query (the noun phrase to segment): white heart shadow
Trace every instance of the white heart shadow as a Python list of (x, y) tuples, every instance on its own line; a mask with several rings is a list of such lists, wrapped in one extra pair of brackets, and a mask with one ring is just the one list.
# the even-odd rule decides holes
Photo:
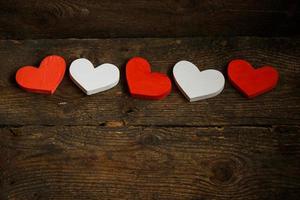
[(120, 77), (120, 73), (118, 67), (112, 64), (106, 63), (94, 68), (94, 66), (89, 60), (84, 58), (80, 58), (73, 61), (70, 66), (69, 70), (71, 79), (73, 80), (76, 85), (80, 88), (88, 95), (90, 95), (105, 91), (110, 89), (114, 87), (118, 84)]
[(173, 69), (173, 74), (177, 85), (182, 92), (190, 102), (201, 100), (214, 97), (221, 93), (223, 91), (225, 83), (225, 79), (223, 75), (220, 71), (211, 69), (203, 71), (201, 71), (192, 63), (188, 61), (181, 61), (176, 63)]

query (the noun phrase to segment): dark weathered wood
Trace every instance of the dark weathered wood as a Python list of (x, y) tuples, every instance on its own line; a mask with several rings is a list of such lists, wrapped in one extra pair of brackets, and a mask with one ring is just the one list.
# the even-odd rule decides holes
[(281, 199), (297, 199), (300, 194), (300, 180), (299, 161), (300, 157), (299, 126), (282, 126), (269, 128), (237, 127), (213, 128), (148, 128), (139, 127), (117, 128), (62, 126), (47, 127), (39, 126), (15, 128), (0, 128), (1, 141), (0, 139), (1, 164), (0, 179), (0, 199)]
[[(272, 38), (238, 37), (236, 38), (196, 38), (174, 39), (121, 39), (99, 40), (37, 40), (15, 41), (0, 41), (0, 61), (1, 65), (0, 82), (1, 91), (0, 96), (0, 125), (105, 125), (111, 123), (116, 123), (121, 125), (162, 126), (166, 125), (179, 126), (212, 126), (235, 125), (248, 125), (299, 124), (300, 114), (300, 79), (300, 39)], [(267, 64), (276, 67), (280, 74), (280, 81), (278, 86), (274, 91), (252, 100), (248, 100), (239, 94), (227, 81), (225, 89), (221, 95), (211, 99), (193, 103), (189, 103), (178, 90), (174, 83), (171, 95), (162, 101), (148, 101), (131, 98), (128, 93), (124, 73), (124, 65), (129, 58), (137, 55), (146, 57), (153, 65), (153, 70), (167, 72), (170, 76), (173, 65), (180, 59), (186, 59), (195, 63), (202, 70), (212, 68), (218, 69), (226, 74), (227, 63), (233, 58), (246, 58), (256, 66)], [(81, 57), (90, 58), (96, 65), (105, 62), (110, 62), (119, 66), (121, 70), (121, 83), (115, 88), (109, 91), (91, 96), (87, 96), (66, 76), (63, 82), (59, 87), (55, 95), (49, 96), (28, 93), (18, 88), (14, 79), (15, 72), (20, 66), (38, 64), (43, 57), (50, 54), (61, 54), (69, 63), (74, 59)]]
[(300, 20), (299, 4), (297, 0), (232, 0), (228, 1), (218, 0), (154, 0), (150, 1), (146, 0), (117, 0), (113, 1), (109, 0), (54, 0), (50, 1), (38, 0), (0, 0), (0, 38), (21, 39), (52, 38), (87, 38), (120, 37), (165, 37), (217, 35), (258, 35), (262, 36), (299, 35), (299, 31), (298, 27)]
[[(127, 0), (54, 0), (50, 1), (34, 0), (8, 0), (0, 2), (0, 39), (35, 39), (31, 40), (0, 40), (0, 200), (13, 199), (154, 199), (298, 199), (300, 195), (300, 172), (299, 168), (300, 150), (300, 39), (274, 37), (299, 35), (300, 12), (298, 0), (232, 0), (228, 1), (214, 0)], [(202, 70), (212, 68), (219, 69), (226, 75), (227, 64), (231, 59), (240, 58), (247, 59), (256, 66), (266, 64), (275, 66), (280, 74), (280, 82), (275, 90), (253, 100), (248, 100), (240, 95), (227, 81), (225, 90), (218, 97), (189, 104), (173, 83), (172, 95), (161, 101), (148, 101), (131, 98), (128, 93), (124, 73), (125, 61), (134, 56), (144, 56), (153, 66), (153, 70), (171, 74), (173, 65), (182, 58), (192, 61)], [(114, 63), (121, 68), (121, 83), (114, 89), (88, 97), (72, 83), (67, 74), (54, 96), (48, 96), (28, 93), (18, 88), (13, 77), (18, 68), (24, 65), (38, 65), (42, 58), (50, 54), (59, 54), (65, 57), (68, 63), (77, 58), (86, 57), (96, 65), (106, 62)], [(192, 37), (190, 36), (234, 36), (239, 35), (258, 36), (274, 36), (271, 38), (247, 37)], [(123, 37), (132, 39), (57, 39), (62, 38), (102, 38)], [(164, 39), (134, 39), (135, 37), (167, 37)], [(42, 38), (47, 40), (34, 40)]]

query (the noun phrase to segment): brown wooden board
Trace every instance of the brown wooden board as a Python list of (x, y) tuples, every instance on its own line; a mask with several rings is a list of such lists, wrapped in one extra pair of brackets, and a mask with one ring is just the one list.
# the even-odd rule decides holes
[[(225, 37), (194, 37), (196, 38), (134, 39), (86, 39), (22, 40), (0, 40), (0, 199), (131, 199), (231, 199), (297, 199), (300, 195), (300, 173), (299, 169), (300, 147), (300, 88), (300, 39), (295, 38)], [(276, 89), (253, 100), (248, 100), (236, 91), (227, 81), (225, 89), (218, 97), (189, 104), (173, 83), (172, 94), (162, 101), (148, 101), (136, 99), (129, 96), (124, 73), (125, 64), (132, 56), (143, 56), (149, 60), (153, 70), (166, 73), (171, 77), (172, 67), (178, 60), (185, 59), (192, 61), (202, 70), (211, 68), (220, 70), (226, 75), (227, 64), (231, 59), (240, 58), (249, 60), (255, 66), (272, 65), (280, 72), (280, 80)], [(111, 90), (87, 97), (70, 79), (68, 73), (54, 95), (50, 96), (28, 93), (19, 88), (14, 79), (15, 73), (22, 65), (37, 65), (46, 55), (57, 54), (65, 57), (68, 64), (76, 58), (85, 57), (89, 59), (96, 65), (107, 62), (115, 64), (121, 69), (121, 83)]]
[(300, 157), (299, 126), (277, 126), (272, 128), (256, 127), (195, 128), (162, 128), (140, 127), (112, 128), (89, 126), (56, 126), (52, 127), (38, 126), (28, 126), (17, 128), (1, 128), (0, 150), (1, 154), (0, 179), (0, 199), (167, 199), (293, 199), (297, 199), (300, 194), (300, 182), (299, 161)]
[(226, 35), (245, 35), (276, 36), (299, 35), (300, 11), (298, 0), (232, 0), (228, 1), (216, 0), (158, 0), (154, 0), (150, 1), (146, 0), (117, 0), (113, 1), (109, 0), (54, 0), (50, 1), (38, 0), (0, 0), (0, 38), (4, 39), (11, 38), (9, 39), (64, 38), (95, 38), (118, 37), (176, 37)]
[[(255, 37), (211, 38), (152, 39), (146, 39), (68, 40), (27, 40), (23, 41), (7, 40), (0, 41), (0, 61), (1, 65), (0, 82), (0, 125), (5, 126), (38, 125), (107, 125), (112, 124), (142, 126), (208, 126), (247, 125), (251, 126), (292, 125), (298, 125), (300, 118), (300, 83), (299, 79), (300, 71), (300, 40), (287, 38), (259, 38)], [(197, 102), (189, 103), (182, 95), (173, 82), (172, 94), (162, 101), (148, 101), (136, 99), (129, 96), (125, 79), (124, 68), (126, 61), (133, 56), (142, 56), (148, 59), (153, 66), (152, 70), (168, 73), (172, 78), (171, 71), (175, 63), (183, 58), (193, 62), (202, 70), (211, 68), (220, 70), (226, 75), (227, 64), (231, 59), (240, 58), (246, 59), (257, 67), (263, 65), (272, 65), (279, 71), (280, 80), (276, 89), (253, 100), (248, 100), (235, 90), (227, 81), (225, 89), (220, 95), (215, 98)], [(25, 65), (38, 65), (42, 58), (51, 54), (59, 54), (65, 57), (68, 63), (79, 57), (85, 57), (89, 59), (96, 65), (106, 62), (113, 63), (120, 67), (121, 73), (121, 81), (119, 85), (111, 90), (91, 96), (87, 96), (72, 82), (67, 74), (55, 94), (51, 96), (28, 93), (19, 88), (15, 82), (14, 77), (18, 68)]]

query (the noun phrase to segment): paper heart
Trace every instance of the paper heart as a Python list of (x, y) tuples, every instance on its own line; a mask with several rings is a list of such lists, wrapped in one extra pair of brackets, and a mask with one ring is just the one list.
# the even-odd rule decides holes
[(54, 55), (45, 57), (38, 68), (31, 66), (25, 66), (19, 69), (16, 74), (16, 80), (20, 87), (30, 92), (40, 93), (47, 94), (53, 94), (58, 86), (62, 80), (65, 72), (66, 67), (66, 63), (64, 59), (59, 56)]
[(253, 68), (251, 64), (244, 60), (234, 60), (229, 63), (228, 71), (228, 75), (229, 79), (233, 85), (235, 87), (247, 97), (249, 98), (253, 98), (271, 90), (276, 86), (279, 79), (279, 75), (276, 69), (270, 66), (266, 66), (256, 69)]
[(71, 79), (75, 82), (75, 84), (83, 90), (87, 95), (91, 95), (100, 92), (108, 90), (112, 88), (118, 84), (120, 78), (120, 74), (119, 70), (115, 65), (106, 63), (94, 68), (94, 66), (88, 59), (82, 58), (76, 60), (72, 62), (69, 70)]
[(132, 96), (140, 98), (157, 100), (161, 99), (165, 97), (170, 93), (171, 89), (171, 82), (167, 75), (160, 73), (155, 72), (151, 72), (151, 67), (147, 60), (139, 57), (136, 57), (129, 60), (126, 66), (126, 76), (129, 89)]
[(192, 63), (188, 61), (181, 61), (175, 64), (173, 69), (173, 73), (175, 81), (179, 88), (190, 102), (192, 102), (209, 98), (216, 96), (222, 92), (225, 83), (225, 79), (222, 73), (216, 70), (208, 69), (210, 70), (201, 71)]

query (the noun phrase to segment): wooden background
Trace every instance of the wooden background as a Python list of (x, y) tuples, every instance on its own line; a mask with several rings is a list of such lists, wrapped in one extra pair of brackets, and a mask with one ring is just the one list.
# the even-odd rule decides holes
[[(17, 199), (178, 199), (200, 200), (219, 199), (299, 199), (300, 193), (300, 79), (300, 42), (298, 26), (299, 20), (299, 2), (291, 0), (227, 0), (174, 0), (156, 1), (136, 0), (120, 1), (72, 0), (34, 1), (0, 0), (0, 159), (0, 200)], [(227, 82), (224, 90), (218, 97), (192, 103), (187, 102), (173, 82), (172, 93), (166, 99), (159, 101), (149, 101), (130, 98), (124, 77), (124, 68), (127, 60), (134, 56), (142, 56), (148, 59), (155, 70), (171, 75), (172, 68), (179, 59), (191, 60), (201, 69), (215, 68), (226, 74), (227, 64), (231, 59), (240, 58), (249, 60), (254, 66), (271, 65), (277, 68), (280, 74), (279, 85), (271, 92), (252, 100), (245, 99)], [(39, 65), (42, 58), (51, 54), (58, 54), (64, 57), (69, 65), (75, 58), (86, 57), (96, 65), (106, 62), (117, 64), (121, 71), (121, 83), (111, 90), (88, 97), (66, 76), (54, 95), (48, 96), (29, 93), (19, 89), (14, 79), (16, 70), (25, 65)]]
[(0, 38), (5, 39), (70, 38), (137, 37), (176, 37), (234, 35), (282, 36), (299, 35), (300, 11), (299, 0), (149, 0), (105, 0), (53, 0), (49, 1), (41, 0), (0, 0)]

